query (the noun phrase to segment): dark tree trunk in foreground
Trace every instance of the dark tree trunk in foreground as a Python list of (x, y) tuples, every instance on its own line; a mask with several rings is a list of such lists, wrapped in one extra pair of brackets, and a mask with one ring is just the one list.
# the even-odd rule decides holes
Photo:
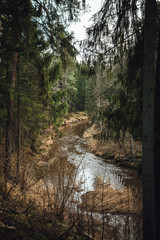
[(8, 177), (10, 174), (10, 167), (13, 149), (13, 120), (14, 102), (14, 92), (16, 81), (16, 72), (17, 66), (18, 54), (16, 51), (13, 55), (11, 62), (10, 68), (8, 72), (9, 84), (10, 87), (9, 92), (7, 108), (7, 115), (6, 134), (6, 153), (4, 165), (4, 172), (6, 177)]
[(16, 142), (17, 146), (16, 150), (17, 148), (17, 179), (19, 179), (20, 167), (20, 100), (19, 85), (19, 66), (17, 66), (17, 89), (18, 87), (17, 92), (17, 122), (16, 137), (17, 141)]
[(160, 230), (159, 226), (160, 222), (158, 223), (156, 218), (157, 214), (157, 205), (156, 194), (158, 189), (159, 181), (159, 176), (157, 176), (159, 166), (158, 159), (160, 154), (156, 155), (158, 153), (157, 146), (159, 139), (157, 138), (158, 141), (155, 141), (155, 133), (158, 133), (160, 127), (158, 123), (159, 116), (155, 115), (159, 109), (155, 110), (155, 105), (158, 104), (157, 99), (159, 98), (158, 93), (159, 92), (158, 87), (156, 93), (156, 84), (157, 54), (158, 37), (157, 20), (157, 7), (156, 0), (146, 0), (146, 11), (144, 33), (144, 64), (143, 87), (143, 240), (156, 240), (160, 239), (156, 233)]
[(154, 172), (155, 178), (155, 211), (156, 217), (155, 215), (156, 227), (156, 239), (160, 239), (160, 25), (159, 23), (159, 28), (158, 43), (158, 47), (157, 66), (156, 82), (155, 97), (155, 134), (154, 138), (155, 142), (154, 148), (155, 147), (154, 153), (155, 163), (154, 167), (155, 169), (155, 174)]

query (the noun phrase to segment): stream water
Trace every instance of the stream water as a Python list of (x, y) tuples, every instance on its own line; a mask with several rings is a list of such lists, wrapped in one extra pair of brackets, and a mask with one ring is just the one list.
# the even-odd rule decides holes
[[(53, 145), (53, 151), (55, 156), (67, 157), (67, 161), (71, 162), (77, 167), (77, 171), (76, 178), (77, 186), (80, 182), (80, 196), (90, 191), (94, 191), (97, 179), (106, 183), (108, 182), (113, 188), (119, 190), (128, 189), (134, 193), (141, 192), (141, 185), (139, 180), (135, 171), (117, 166), (114, 164), (107, 163), (102, 159), (96, 156), (89, 151), (87, 144), (83, 136), (84, 131), (89, 127), (89, 123), (86, 120), (77, 124), (74, 124), (69, 127), (64, 128), (63, 133), (61, 138), (57, 139)], [(137, 214), (125, 214), (118, 213), (120, 214), (106, 214), (105, 217), (110, 224), (115, 227), (119, 229), (115, 239), (120, 240), (141, 240), (140, 228), (141, 229), (140, 221), (141, 223), (141, 213)], [(102, 217), (100, 213), (94, 213), (94, 217), (101, 219)], [(103, 218), (104, 221), (104, 215)]]

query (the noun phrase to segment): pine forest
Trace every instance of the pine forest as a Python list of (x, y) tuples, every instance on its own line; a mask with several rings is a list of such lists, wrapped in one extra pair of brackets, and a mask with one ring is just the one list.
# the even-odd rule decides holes
[[(0, 239), (5, 240), (160, 240), (160, 233), (160, 112), (160, 1), (156, 0), (0, 0)], [(74, 24), (77, 31), (82, 17), (89, 13), (99, 2), (101, 8), (91, 15), (90, 24), (85, 29), (85, 38), (81, 40), (76, 39), (75, 33), (69, 29)]]

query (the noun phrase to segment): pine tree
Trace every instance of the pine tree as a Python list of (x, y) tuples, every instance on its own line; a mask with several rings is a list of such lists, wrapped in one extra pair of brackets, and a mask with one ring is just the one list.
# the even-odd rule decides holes
[[(2, 56), (2, 68), (1, 83), (2, 87), (0, 93), (1, 98), (0, 103), (1, 109), (0, 113), (3, 119), (1, 127), (1, 139), (4, 134), (3, 128), (6, 128), (5, 149), (4, 171), (6, 179), (13, 175), (11, 169), (12, 155), (17, 151), (18, 160), (17, 161), (17, 172), (19, 172), (19, 161), (20, 143), (27, 142), (36, 152), (36, 138), (40, 132), (50, 124), (59, 124), (61, 116), (66, 112), (67, 106), (64, 100), (64, 93), (61, 89), (54, 91), (56, 83), (60, 76), (61, 68), (57, 71), (56, 67), (51, 64), (53, 58), (60, 58), (63, 66), (67, 65), (68, 57), (75, 56), (76, 51), (71, 42), (73, 37), (65, 31), (65, 23), (63, 17), (76, 15), (80, 9), (80, 4), (77, 0), (72, 2), (68, 1), (63, 2), (55, 1), (52, 4), (49, 0), (43, 3), (40, 1), (4, 1), (2, 3), (2, 47), (4, 50)], [(68, 14), (64, 13), (62, 6), (66, 6)]]
[[(143, 210), (143, 223), (144, 239), (159, 239), (159, 210), (158, 203), (160, 200), (158, 189), (160, 182), (159, 178), (160, 174), (158, 147), (159, 143), (159, 69), (159, 54), (157, 59), (158, 50), (159, 48), (158, 35), (159, 28), (157, 24), (159, 24), (157, 7), (159, 2), (155, 0), (139, 1), (124, 1), (104, 1), (102, 8), (98, 13), (94, 15), (94, 25), (88, 29), (88, 39), (85, 41), (84, 46), (85, 51), (89, 50), (94, 53), (89, 60), (93, 62), (98, 59), (99, 51), (101, 54), (101, 59), (108, 64), (114, 64), (115, 58), (120, 52), (131, 53), (134, 49), (134, 54), (127, 57), (130, 63), (127, 67), (127, 71), (123, 71), (120, 77), (122, 86), (122, 92), (119, 92), (118, 101), (120, 100), (120, 103), (125, 103), (125, 96), (127, 101), (126, 110), (128, 109), (130, 117), (127, 124), (130, 131), (133, 135), (141, 136), (141, 120), (139, 123), (140, 127), (137, 132), (134, 130), (138, 120), (137, 116), (142, 112), (142, 108), (140, 105), (136, 110), (136, 106), (139, 100), (142, 106), (142, 90), (143, 88), (143, 164), (142, 168), (143, 174), (143, 199), (144, 203)], [(143, 59), (140, 57), (136, 63), (135, 60), (138, 56), (138, 46), (140, 42), (143, 48), (143, 37), (144, 39), (144, 52)], [(118, 120), (120, 111), (116, 112), (117, 116), (113, 115), (114, 112), (112, 108), (110, 116), (111, 122), (114, 119)], [(122, 129), (123, 117), (120, 116), (119, 130)], [(136, 67), (136, 70), (133, 77), (131, 68)], [(133, 114), (133, 108), (136, 112), (136, 118)], [(125, 113), (125, 109), (122, 107), (122, 113)], [(132, 96), (126, 95), (126, 91), (130, 94)], [(107, 45), (107, 42), (112, 42), (112, 44)], [(131, 102), (135, 101), (135, 107)], [(142, 62), (144, 70), (142, 73)], [(121, 62), (126, 59), (121, 58)], [(127, 108), (132, 104), (130, 109)], [(119, 45), (121, 50), (119, 52)], [(133, 115), (133, 121), (131, 118)]]

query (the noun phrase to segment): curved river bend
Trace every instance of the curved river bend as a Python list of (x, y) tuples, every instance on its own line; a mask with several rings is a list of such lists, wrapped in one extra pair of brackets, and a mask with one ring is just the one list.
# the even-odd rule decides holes
[[(86, 121), (84, 121), (65, 128), (62, 132), (62, 137), (56, 140), (53, 145), (52, 153), (54, 153), (54, 157), (65, 157), (65, 159), (67, 155), (67, 160), (76, 166), (78, 170), (77, 169), (76, 179), (77, 185), (80, 181), (81, 185), (80, 194), (82, 196), (91, 191), (95, 191), (95, 184), (97, 179), (100, 179), (104, 184), (107, 183), (114, 189), (119, 190), (127, 189), (132, 192), (133, 196), (138, 196), (134, 193), (141, 193), (141, 185), (139, 180), (135, 171), (117, 166), (114, 164), (107, 163), (102, 159), (96, 156), (89, 151), (87, 144), (83, 136), (84, 131), (89, 127), (89, 123)], [(107, 218), (109, 218), (109, 224), (117, 228), (119, 232), (116, 239), (119, 240), (141, 240), (140, 233), (141, 211), (138, 215), (136, 214), (123, 213), (115, 214), (107, 214)], [(94, 217), (101, 219), (101, 214), (95, 212)]]

